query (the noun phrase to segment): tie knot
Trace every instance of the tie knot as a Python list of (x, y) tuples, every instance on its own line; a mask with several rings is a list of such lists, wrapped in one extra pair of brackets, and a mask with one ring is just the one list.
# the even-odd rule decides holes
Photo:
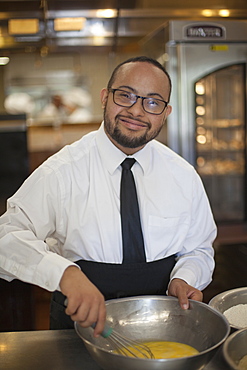
[(121, 164), (122, 168), (126, 170), (130, 170), (133, 165), (136, 161), (134, 158), (126, 158)]

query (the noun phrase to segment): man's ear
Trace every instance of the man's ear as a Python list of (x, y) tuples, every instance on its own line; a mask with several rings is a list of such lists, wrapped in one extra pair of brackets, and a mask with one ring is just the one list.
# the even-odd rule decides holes
[(165, 119), (171, 114), (172, 110), (172, 106), (170, 105), (168, 105), (166, 109), (165, 115), (166, 113)]
[(104, 87), (101, 91), (100, 95), (101, 97), (102, 108), (104, 109), (105, 108), (108, 96), (108, 90), (105, 88)]

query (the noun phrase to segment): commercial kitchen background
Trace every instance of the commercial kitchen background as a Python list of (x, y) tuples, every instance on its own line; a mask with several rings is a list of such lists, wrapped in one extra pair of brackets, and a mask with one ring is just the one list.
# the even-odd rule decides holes
[[(247, 33), (247, 4), (245, 0), (217, 1), (213, 0), (203, 1), (137, 0), (125, 1), (10, 1), (0, 1), (0, 205), (0, 215), (5, 211), (7, 197), (14, 193), (26, 177), (40, 164), (63, 146), (76, 140), (86, 133), (99, 127), (102, 117), (99, 92), (106, 84), (114, 66), (129, 57), (146, 54), (160, 60), (167, 68), (171, 74), (174, 86), (172, 97), (173, 113), (164, 129), (159, 136), (160, 141), (170, 146), (194, 165), (202, 177), (211, 202), (219, 230), (214, 246), (216, 253), (216, 268), (213, 281), (203, 294), (205, 302), (219, 292), (232, 288), (247, 285), (246, 170), (246, 97)], [(0, 280), (1, 301), (0, 306), (0, 331), (48, 329), (50, 293), (19, 281), (7, 282)]]

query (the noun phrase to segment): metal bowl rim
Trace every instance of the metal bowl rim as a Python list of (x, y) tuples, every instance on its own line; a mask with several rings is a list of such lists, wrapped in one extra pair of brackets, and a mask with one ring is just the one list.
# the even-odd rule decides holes
[[(222, 318), (226, 325), (227, 331), (223, 338), (218, 343), (213, 346), (206, 349), (206, 350), (202, 351), (195, 355), (178, 358), (158, 359), (147, 359), (137, 358), (131, 357), (131, 360), (145, 361), (154, 361), (163, 362), (183, 360), (187, 358), (200, 357), (217, 348), (224, 343), (229, 335), (230, 331), (230, 326), (228, 321), (223, 314), (214, 308), (205, 303), (189, 299), (189, 302), (193, 302), (193, 303), (207, 307), (211, 311), (212, 311), (218, 316)], [(115, 299), (109, 300), (104, 303), (107, 305), (113, 302), (119, 302), (137, 300), (143, 299), (147, 300), (151, 299), (160, 300), (179, 300), (175, 297), (169, 296), (155, 296), (152, 295), (148, 296), (138, 296), (122, 298)], [(77, 327), (79, 324), (76, 322), (74, 322), (74, 326), (76, 331), (78, 335), (85, 343), (91, 347), (95, 348), (107, 354), (112, 354), (110, 355), (116, 356), (125, 357), (124, 356), (111, 352), (97, 345), (92, 343), (86, 339), (81, 336)]]
[[(217, 310), (223, 314), (225, 316), (220, 310), (215, 307), (215, 302), (219, 302), (221, 300), (230, 296), (234, 293), (240, 293), (246, 291), (247, 294), (247, 287), (239, 287), (241, 288), (236, 288), (225, 291), (220, 293), (211, 299), (208, 304), (211, 307)], [(237, 330), (246, 329), (235, 325), (229, 323), (231, 328)], [(233, 307), (232, 305), (231, 307)]]
[(239, 335), (241, 335), (241, 333), (246, 331), (247, 333), (247, 328), (243, 328), (243, 329), (238, 330), (231, 334), (226, 340), (223, 345), (223, 355), (226, 360), (234, 370), (238, 370), (239, 368), (236, 363), (232, 360), (228, 353), (228, 348), (232, 340), (233, 340)]
[(218, 294), (211, 299), (208, 304), (209, 306), (213, 307), (212, 304), (214, 304), (216, 300), (222, 299), (222, 298), (232, 294), (233, 293), (237, 293), (245, 291), (247, 292), (247, 287), (239, 287), (241, 288), (236, 288), (225, 291)]

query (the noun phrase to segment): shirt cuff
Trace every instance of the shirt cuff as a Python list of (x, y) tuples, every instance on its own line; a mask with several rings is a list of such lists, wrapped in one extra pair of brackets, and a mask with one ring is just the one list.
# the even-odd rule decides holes
[(179, 268), (179, 270), (171, 274), (170, 281), (176, 278), (184, 280), (186, 283), (194, 287), (196, 286), (197, 279), (195, 274), (192, 271), (192, 270), (184, 268)]
[(78, 265), (55, 253), (50, 252), (44, 256), (41, 261), (38, 265), (34, 273), (34, 277), (33, 283), (51, 292), (57, 290), (61, 291), (59, 285), (63, 274), (66, 269), (70, 266), (75, 266), (80, 268)]

